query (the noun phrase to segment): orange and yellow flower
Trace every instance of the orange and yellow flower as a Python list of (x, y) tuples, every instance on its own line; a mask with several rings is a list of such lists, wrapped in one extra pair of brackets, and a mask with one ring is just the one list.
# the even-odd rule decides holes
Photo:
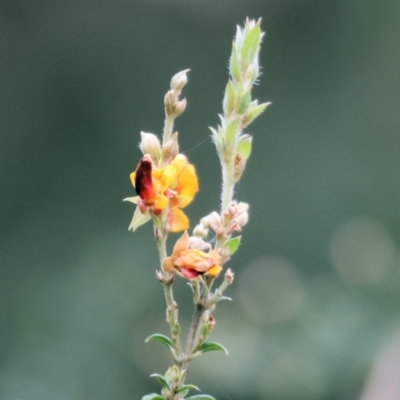
[(187, 279), (195, 279), (202, 275), (218, 276), (222, 268), (219, 264), (221, 260), (221, 258), (218, 253), (214, 250), (208, 252), (204, 252), (198, 249), (193, 249), (189, 248), (189, 236), (186, 230), (183, 235), (178, 239), (173, 249), (172, 255), (164, 259), (162, 263), (162, 267), (164, 271), (169, 272), (175, 271), (181, 276)]
[(144, 213), (150, 210), (157, 216), (167, 208), (167, 223), (169, 231), (176, 232), (188, 229), (189, 225), (189, 221), (187, 217), (181, 209), (190, 204), (198, 190), (198, 179), (194, 167), (183, 154), (179, 154), (168, 164), (159, 168), (154, 168), (150, 155), (144, 155), (140, 161), (135, 172), (131, 173), (130, 178), (132, 183), (135, 188), (139, 198), (137, 203), (140, 210)]

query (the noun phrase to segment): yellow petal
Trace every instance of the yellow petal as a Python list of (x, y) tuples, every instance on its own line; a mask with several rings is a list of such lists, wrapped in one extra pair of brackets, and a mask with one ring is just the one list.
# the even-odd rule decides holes
[(133, 186), (135, 187), (136, 174), (136, 170), (134, 173), (133, 171), (130, 175), (130, 179)]
[(185, 215), (183, 211), (178, 208), (173, 208), (175, 209), (171, 209), (168, 216), (169, 220), (169, 231), (172, 232), (177, 232), (188, 229), (189, 227), (189, 220), (187, 216)]
[(178, 177), (178, 183), (174, 191), (178, 192), (176, 196), (179, 202), (177, 206), (181, 208), (185, 207), (193, 200), (194, 196), (198, 190), (198, 180), (193, 165), (189, 164), (182, 170)]
[(222, 267), (217, 264), (218, 265), (216, 265), (208, 270), (205, 275), (218, 276), (222, 269)]
[(157, 196), (154, 203), (154, 207), (160, 210), (162, 210), (166, 208), (169, 202), (168, 198), (165, 195), (161, 194)]
[(171, 165), (173, 165), (176, 169), (178, 175), (182, 170), (188, 163), (188, 160), (186, 156), (182, 154), (178, 154), (171, 163)]
[(163, 170), (162, 175), (160, 180), (162, 188), (162, 191), (164, 191), (168, 188), (172, 188), (176, 186), (177, 176), (177, 170), (175, 166), (170, 164), (163, 168)]

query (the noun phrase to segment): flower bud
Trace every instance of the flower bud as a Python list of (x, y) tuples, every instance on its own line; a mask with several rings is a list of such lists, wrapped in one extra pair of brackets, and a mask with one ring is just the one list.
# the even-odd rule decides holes
[(171, 80), (171, 85), (170, 83), (171, 89), (173, 89), (179, 95), (182, 89), (188, 81), (187, 74), (190, 70), (191, 69), (188, 69), (181, 71), (174, 75)]
[(210, 315), (207, 321), (207, 325), (210, 331), (214, 328), (216, 322), (215, 321), (215, 320), (212, 315)]
[(209, 251), (212, 247), (210, 243), (205, 242), (205, 241), (198, 237), (193, 236), (189, 238), (189, 248), (194, 249), (205, 250)]
[(176, 336), (180, 334), (180, 325), (177, 323), (173, 326), (172, 331), (172, 335)]
[(241, 202), (237, 204), (236, 211), (236, 215), (235, 220), (239, 227), (242, 227), (247, 224), (249, 217), (248, 212), (249, 206), (247, 203)]
[(234, 278), (234, 274), (231, 270), (229, 267), (225, 274), (225, 281), (229, 284), (231, 284), (233, 282)]
[(200, 221), (200, 224), (205, 228), (209, 228), (210, 226), (209, 216), (205, 216), (207, 217), (203, 217)]
[(222, 226), (222, 221), (221, 216), (215, 211), (208, 215), (211, 228), (215, 231), (218, 231)]
[(156, 277), (158, 281), (162, 283), (164, 282), (164, 278), (162, 272), (158, 270), (156, 270)]
[(207, 324), (206, 323), (204, 324), (200, 327), (200, 331), (199, 332), (201, 337), (203, 338), (207, 338), (210, 332), (210, 331)]
[(204, 225), (200, 223), (194, 228), (193, 233), (194, 236), (199, 238), (204, 239), (208, 236), (208, 232), (209, 232), (208, 228), (204, 227)]
[(161, 158), (161, 145), (159, 140), (156, 135), (155, 135), (151, 133), (141, 132), (141, 141), (139, 145), (140, 149), (141, 150), (143, 154), (149, 154), (156, 165), (158, 165), (159, 162)]

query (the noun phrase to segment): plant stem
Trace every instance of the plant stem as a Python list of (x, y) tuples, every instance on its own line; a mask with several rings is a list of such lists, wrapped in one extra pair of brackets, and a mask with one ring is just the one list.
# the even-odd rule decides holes
[[(161, 267), (161, 269), (163, 278), (162, 283), (163, 285), (167, 308), (166, 315), (166, 319), (168, 323), (170, 328), (171, 338), (174, 344), (176, 358), (181, 358), (182, 352), (182, 347), (180, 341), (179, 333), (178, 314), (178, 309), (177, 304), (174, 299), (172, 286), (173, 282), (173, 274), (172, 276), (168, 273), (163, 271)], [(158, 230), (156, 238), (160, 261), (161, 266), (163, 259), (167, 257), (166, 244), (167, 237), (168, 233), (163, 229), (161, 227), (155, 226), (155, 229)]]
[[(191, 356), (194, 349), (193, 348), (197, 340), (202, 319), (207, 309), (205, 305), (207, 301), (209, 292), (209, 288), (206, 283), (202, 287), (202, 289), (199, 301), (195, 306), (195, 312), (193, 316), (186, 345), (184, 356), (184, 359), (181, 365), (181, 369), (188, 371), (188, 367), (191, 360)], [(182, 378), (181, 385), (183, 385), (187, 372)]]
[(231, 201), (232, 201), (234, 188), (234, 182), (232, 178), (233, 172), (230, 163), (223, 161), (222, 164), (222, 180), (221, 207), (221, 214), (227, 210)]
[(163, 146), (165, 145), (170, 138), (172, 134), (173, 128), (174, 117), (166, 113), (164, 124), (163, 137)]

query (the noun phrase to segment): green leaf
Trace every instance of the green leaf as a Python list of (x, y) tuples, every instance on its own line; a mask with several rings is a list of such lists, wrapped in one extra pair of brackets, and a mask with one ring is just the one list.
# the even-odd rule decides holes
[(216, 351), (220, 350), (224, 351), (228, 356), (228, 352), (226, 348), (220, 344), (216, 342), (205, 342), (197, 348), (197, 351), (199, 351), (203, 353), (212, 351)]
[(158, 394), (154, 393), (150, 394), (143, 396), (141, 400), (166, 400), (166, 398)]
[(198, 395), (197, 395), (186, 398), (185, 400), (217, 400), (213, 397), (208, 395), (202, 394)]
[(237, 118), (233, 120), (227, 125), (225, 132), (225, 137), (226, 147), (228, 151), (232, 151), (232, 149), (235, 143), (238, 130), (239, 123), (239, 119)]
[(259, 105), (254, 105), (254, 107), (251, 103), (250, 105), (245, 115), (244, 115), (242, 123), (243, 123), (243, 127), (247, 126), (257, 118), (260, 114), (264, 112), (264, 110), (272, 103), (270, 102), (266, 103), (263, 103)]
[(243, 41), (241, 51), (241, 56), (243, 61), (245, 65), (249, 65), (253, 60), (257, 54), (261, 39), (261, 33), (260, 24), (256, 23), (253, 28), (250, 29), (246, 34)]
[(166, 389), (170, 390), (171, 388), (169, 384), (165, 378), (164, 376), (155, 373), (155, 374), (150, 375), (150, 377), (155, 377), (159, 382), (162, 388), (162, 389)]
[(234, 254), (237, 250), (240, 244), (241, 238), (241, 236), (237, 236), (227, 240), (224, 244), (224, 245), (228, 250), (230, 256)]
[(243, 114), (247, 111), (251, 101), (251, 92), (248, 88), (248, 90), (242, 92), (239, 98), (239, 103), (237, 111), (239, 114)]
[(229, 80), (227, 84), (223, 101), (223, 106), (224, 114), (227, 116), (231, 114), (234, 109), (235, 97), (235, 90), (233, 84), (231, 80)]
[(174, 346), (172, 340), (166, 336), (161, 334), (154, 334), (150, 336), (145, 340), (146, 343), (153, 340), (154, 341), (156, 341), (162, 344), (171, 349), (174, 349)]
[[(235, 82), (239, 82), (241, 78), (240, 73), (239, 58), (238, 53), (236, 48), (236, 44), (234, 41), (233, 45), (232, 50), (229, 67), (230, 71), (230, 74), (232, 78)], [(236, 39), (236, 43), (237, 41), (239, 39)]]
[(252, 143), (252, 137), (250, 136), (244, 136), (240, 141), (237, 146), (236, 152), (240, 154), (240, 155), (243, 160), (243, 161), (247, 161), (251, 153)]
[(196, 386), (191, 384), (186, 384), (188, 385), (184, 385), (175, 392), (177, 393), (181, 393), (185, 391), (189, 391), (191, 389), (199, 391), (201, 390)]
[[(133, 217), (128, 229), (134, 231), (139, 227), (147, 222), (151, 219), (151, 217), (148, 212), (144, 213), (143, 214), (140, 210), (138, 206), (135, 210)], [(129, 201), (131, 200), (126, 200)]]

